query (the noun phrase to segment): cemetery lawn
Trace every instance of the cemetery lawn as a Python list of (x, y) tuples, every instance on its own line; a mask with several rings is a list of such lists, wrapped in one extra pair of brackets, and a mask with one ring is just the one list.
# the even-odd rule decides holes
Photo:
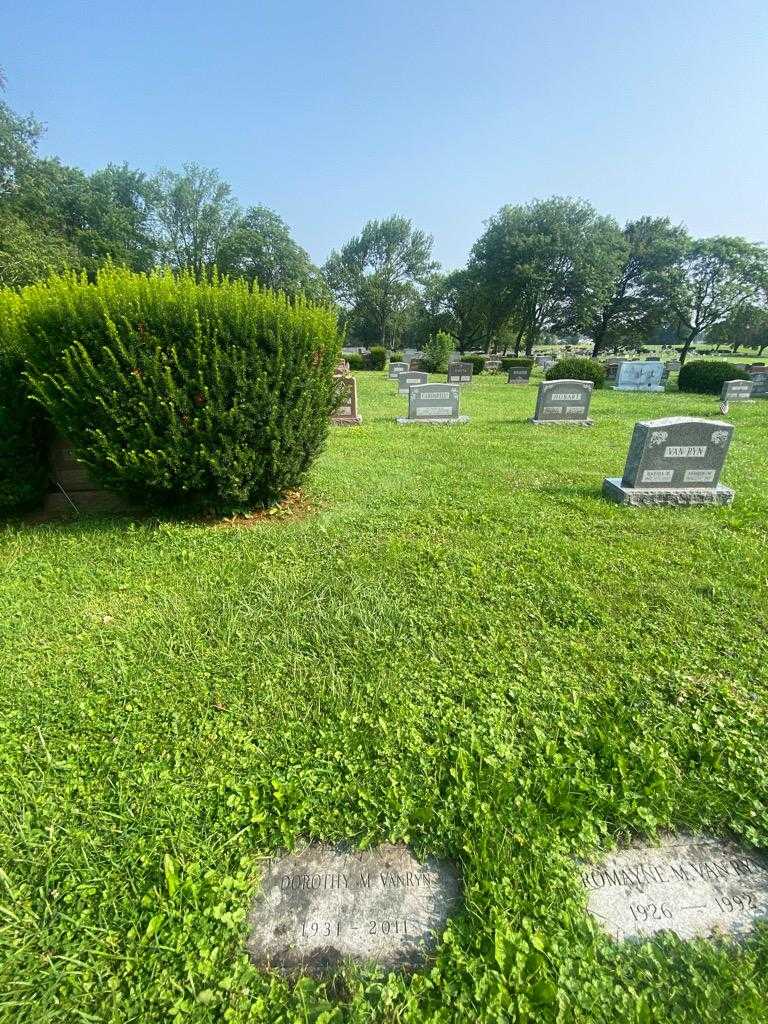
[[(313, 510), (234, 527), (108, 518), (0, 530), (0, 1020), (11, 1022), (296, 1022), (507, 1022), (758, 1022), (768, 1020), (768, 925), (742, 946), (661, 938), (642, 944), (613, 944), (587, 914), (576, 860), (599, 855), (635, 836), (656, 837), (669, 829), (710, 832), (768, 846), (768, 555), (768, 402), (730, 406), (735, 436), (722, 481), (737, 490), (732, 508), (637, 510), (610, 505), (599, 497), (603, 477), (621, 475), (634, 420), (678, 414), (718, 416), (717, 398), (596, 392), (592, 429), (530, 426), (536, 390), (481, 376), (461, 396), (470, 424), (445, 428), (395, 425), (406, 404), (383, 374), (358, 374), (362, 428), (336, 428), (306, 487)], [(261, 857), (311, 838), (371, 846), (389, 840), (459, 862), (466, 896), (429, 970), (410, 977), (349, 968), (332, 981), (289, 981), (257, 971), (244, 956), (245, 916)]]

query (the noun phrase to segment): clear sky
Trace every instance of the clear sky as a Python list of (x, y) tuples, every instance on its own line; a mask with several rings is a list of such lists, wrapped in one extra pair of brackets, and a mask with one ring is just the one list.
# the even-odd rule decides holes
[(288, 2), (249, 0), (99, 0), (0, 0), (0, 62), (8, 77), (7, 101), (19, 112), (33, 112), (49, 126), (42, 150), (90, 171), (112, 160), (149, 170), (195, 161), (218, 169), (243, 205), (263, 203), (277, 210), (318, 263), (369, 220), (399, 212), (435, 237), (435, 254), (449, 269), (463, 264), (486, 219), (502, 205), (555, 194), (581, 196), (621, 221), (644, 213), (669, 216), (698, 235), (730, 233), (768, 242), (768, 3), (764, 0), (489, 0), (470, 3), (453, 0), (296, 0)]

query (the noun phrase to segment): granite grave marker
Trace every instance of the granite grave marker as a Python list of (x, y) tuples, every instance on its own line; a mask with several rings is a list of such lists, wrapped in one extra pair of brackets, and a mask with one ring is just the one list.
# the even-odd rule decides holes
[(397, 377), (398, 393), (407, 395), (411, 386), (417, 384), (426, 384), (428, 381), (428, 373), (421, 371), (408, 370), (400, 373)]
[(589, 417), (589, 407), (594, 386), (593, 382), (566, 379), (555, 381), (542, 381), (539, 385), (535, 413), (531, 422), (537, 425), (550, 424), (567, 424), (591, 426), (593, 422)]
[(399, 361), (389, 362), (388, 377), (391, 379), (397, 379), (399, 373), (408, 371), (409, 367), (408, 363)]
[(431, 858), (420, 864), (406, 846), (383, 845), (366, 851), (356, 851), (337, 846), (311, 845), (302, 852), (269, 860), (264, 866), (260, 888), (250, 909), (247, 947), (253, 962), (260, 966), (320, 975), (346, 960), (378, 964), (387, 969), (420, 966), (436, 945), (450, 915), (457, 911), (461, 897), (458, 873), (451, 863)]
[(471, 384), (472, 381), (473, 367), (472, 363), (464, 362), (453, 362), (448, 364), (447, 377), (447, 383), (464, 384)]
[(661, 382), (664, 375), (664, 365), (658, 361), (643, 362), (639, 361), (621, 361), (618, 367), (614, 390), (621, 390), (663, 392), (665, 389)]
[(332, 417), (332, 424), (337, 425), (358, 425), (362, 423), (362, 417), (358, 414), (357, 397), (357, 381), (353, 376), (336, 377), (336, 384), (339, 403)]
[(635, 423), (623, 477), (604, 479), (603, 493), (606, 498), (622, 504), (637, 505), (675, 505), (730, 504), (735, 496), (731, 489), (720, 484), (719, 480), (734, 430), (733, 425), (723, 421), (685, 417), (671, 417)]
[(426, 383), (409, 387), (408, 417), (398, 417), (398, 423), (403, 424), (423, 422), (428, 423), (468, 423), (468, 417), (459, 415), (460, 386), (455, 384)]
[(530, 367), (524, 366), (511, 366), (508, 371), (508, 379), (507, 383), (514, 384), (529, 384), (531, 371)]
[(739, 379), (725, 381), (723, 384), (720, 397), (722, 402), (739, 401), (746, 401), (751, 400), (753, 388), (753, 382)]
[(637, 845), (609, 856), (599, 864), (582, 866), (581, 876), (587, 895), (587, 908), (607, 933), (617, 940), (644, 939), (661, 931), (669, 931), (686, 940), (702, 937), (730, 936), (736, 939), (746, 938), (758, 921), (768, 920), (768, 861), (764, 854), (747, 849), (731, 841), (681, 835), (667, 838), (657, 847)]

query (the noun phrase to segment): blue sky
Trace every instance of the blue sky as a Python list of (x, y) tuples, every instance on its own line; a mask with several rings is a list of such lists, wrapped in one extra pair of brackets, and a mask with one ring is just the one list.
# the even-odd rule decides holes
[(667, 214), (699, 235), (730, 233), (768, 242), (768, 4), (763, 0), (650, 0), (643, 5), (622, 0), (566, 0), (462, 2), (345, 0), (274, 2), (167, 0), (101, 3), (2, 0), (0, 62), (8, 77), (7, 100), (20, 112), (32, 111), (49, 126), (42, 150), (87, 170), (122, 161), (149, 171), (193, 161), (217, 168), (243, 205), (265, 203), (286, 218), (295, 236), (319, 263), (371, 218), (400, 212), (434, 235), (436, 256), (449, 268), (462, 265), (485, 220), (502, 205), (555, 194), (581, 196), (621, 221), (642, 214)]

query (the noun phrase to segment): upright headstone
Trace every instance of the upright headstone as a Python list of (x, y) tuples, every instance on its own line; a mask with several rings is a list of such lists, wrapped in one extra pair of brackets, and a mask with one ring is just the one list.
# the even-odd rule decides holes
[(671, 360), (666, 363), (667, 370), (671, 373), (680, 371), (682, 364), (677, 360)]
[(508, 371), (508, 383), (513, 384), (525, 384), (529, 383), (530, 379), (531, 370), (530, 366), (511, 366)]
[(727, 422), (689, 417), (669, 417), (635, 424), (623, 477), (604, 479), (603, 492), (605, 497), (620, 504), (637, 505), (677, 505), (730, 504), (735, 496), (733, 490), (718, 483), (735, 428)]
[(406, 846), (383, 845), (363, 852), (338, 846), (312, 845), (303, 851), (267, 861), (249, 914), (247, 947), (252, 960), (259, 966), (294, 973), (324, 975), (349, 960), (378, 964), (386, 970), (421, 966), (436, 946), (450, 916), (459, 909), (461, 890), (458, 872), (452, 863), (431, 858), (419, 862)]
[(593, 382), (567, 379), (554, 381), (543, 381), (539, 384), (535, 414), (531, 422), (537, 425), (550, 424), (565, 424), (591, 426), (594, 421), (588, 417), (591, 398), (594, 386)]
[(486, 355), (484, 370), (489, 373), (495, 373), (500, 370), (502, 357), (495, 354)]
[(333, 376), (344, 376), (349, 373), (350, 368), (347, 360), (342, 358), (337, 364), (333, 372)]
[(468, 362), (453, 362), (448, 364), (447, 379), (448, 384), (471, 384), (472, 380), (473, 364)]
[(358, 425), (362, 424), (362, 417), (358, 414), (357, 397), (357, 382), (353, 376), (336, 377), (336, 383), (339, 403), (332, 417), (332, 424), (337, 425)]
[(409, 367), (408, 363), (400, 361), (389, 362), (388, 375), (389, 379), (396, 379), (400, 373), (408, 371)]
[(414, 385), (419, 384), (424, 384), (428, 382), (428, 375), (426, 372), (409, 370), (400, 373), (397, 378), (398, 394), (408, 394), (409, 388)]
[(619, 364), (614, 390), (623, 390), (657, 392), (661, 392), (665, 390), (661, 382), (664, 372), (664, 365), (658, 361), (647, 362), (635, 361), (623, 361)]
[(607, 361), (605, 365), (606, 375), (606, 381), (615, 381), (617, 376), (619, 366), (621, 361), (616, 359), (612, 359)]
[(753, 382), (740, 379), (726, 380), (723, 384), (720, 397), (722, 402), (739, 401), (747, 401), (752, 398)]
[(546, 371), (551, 367), (555, 365), (555, 359), (549, 356), (542, 356), (540, 363), (541, 368)]
[(409, 387), (408, 417), (398, 417), (398, 424), (423, 423), (444, 424), (468, 422), (469, 417), (459, 415), (459, 406), (460, 386), (456, 384), (447, 384), (427, 383)]
[(768, 369), (762, 369), (755, 371), (753, 367), (750, 370), (750, 378), (753, 386), (752, 393), (752, 398), (768, 399)]

